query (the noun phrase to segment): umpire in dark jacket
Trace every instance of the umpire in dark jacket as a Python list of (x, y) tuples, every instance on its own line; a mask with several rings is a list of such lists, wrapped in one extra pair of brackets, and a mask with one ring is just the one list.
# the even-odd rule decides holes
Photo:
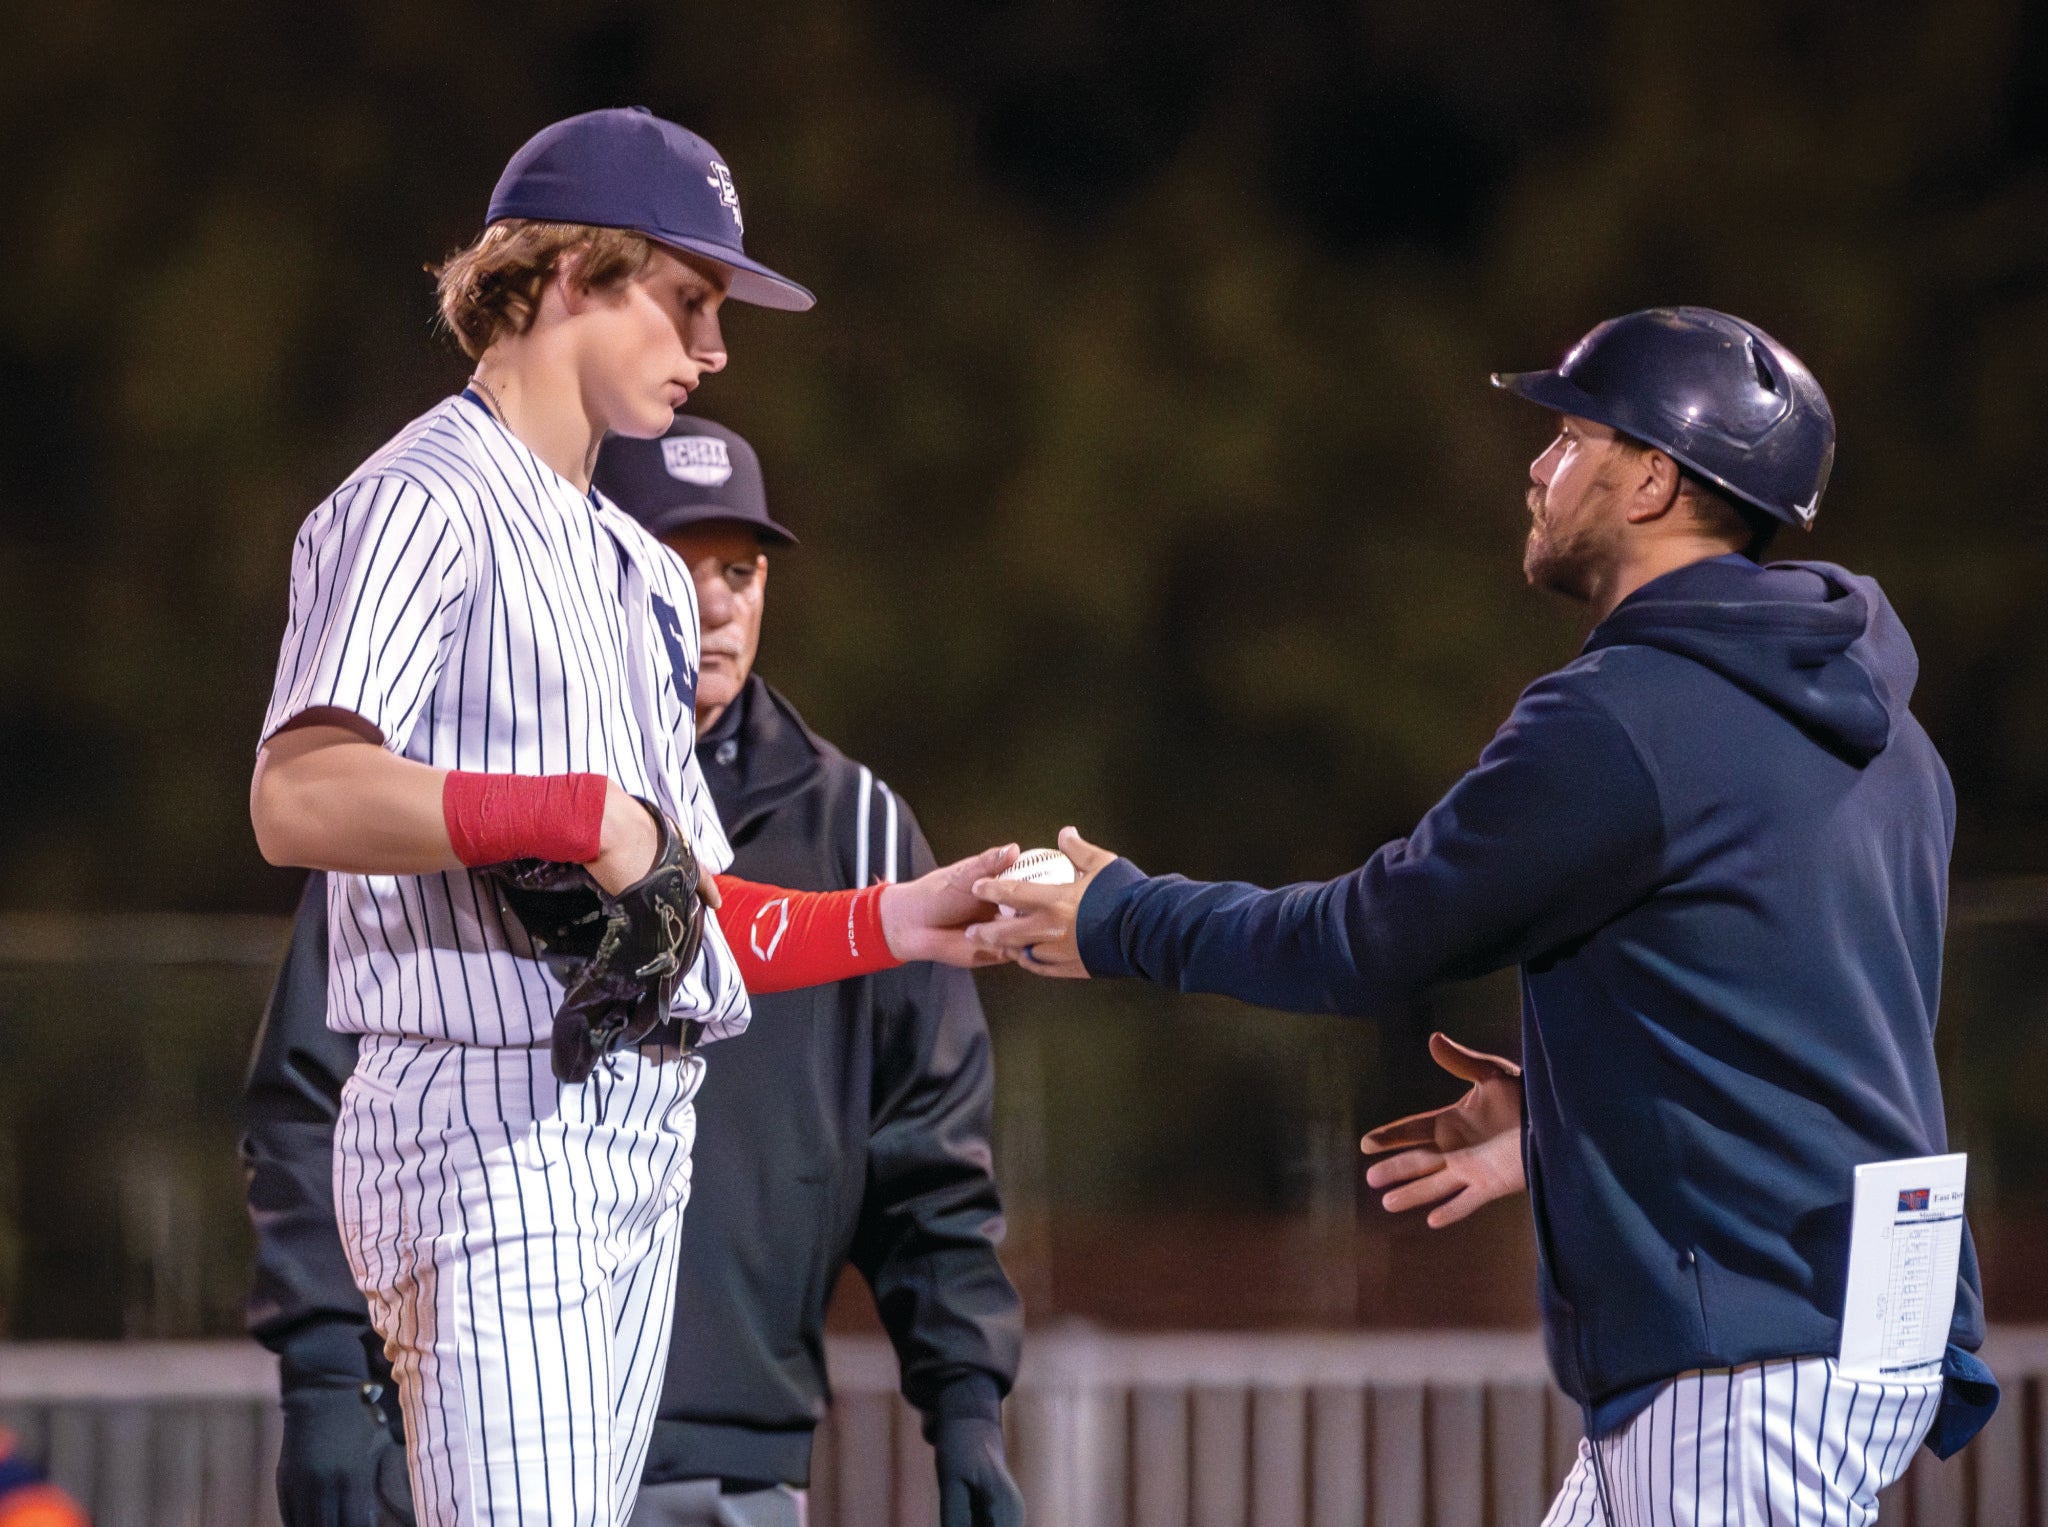
[[(992, 1080), (989, 1033), (968, 973), (922, 962), (840, 984), (756, 998), (749, 1031), (718, 1045), (699, 1101), (693, 1195), (682, 1240), (677, 1307), (666, 1382), (633, 1521), (636, 1527), (798, 1527), (815, 1429), (827, 1403), (822, 1324), (838, 1271), (851, 1261), (867, 1280), (900, 1359), (904, 1395), (923, 1412), (936, 1452), (944, 1527), (1021, 1524), (1024, 1507), (1004, 1461), (998, 1409), (1016, 1374), (1022, 1307), (996, 1256), (1002, 1221), (989, 1150)], [(697, 703), (699, 759), (744, 877), (806, 889), (839, 889), (924, 873), (935, 861), (908, 807), (878, 778), (810, 731), (790, 704), (754, 674), (770, 546), (796, 539), (768, 516), (758, 460), (743, 439), (705, 420), (681, 418), (663, 440), (606, 442), (595, 481), (692, 566), (704, 639)], [(331, 1195), (332, 1134), (339, 1093), (355, 1062), (356, 1039), (325, 1028), (325, 876), (311, 875), (248, 1078), (243, 1150), (258, 1251), (247, 1320), (253, 1336), (279, 1354), (286, 1420), (278, 1486), (286, 1527), (364, 1527), (412, 1519), (387, 1370), (340, 1248)]]

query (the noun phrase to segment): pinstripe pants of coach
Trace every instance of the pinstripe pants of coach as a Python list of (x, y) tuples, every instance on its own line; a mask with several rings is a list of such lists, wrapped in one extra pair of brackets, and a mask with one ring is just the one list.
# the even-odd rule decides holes
[(344, 1247), (392, 1363), (404, 1415), (414, 1505), (421, 1527), (476, 1523), (614, 1527), (626, 1521), (637, 1489), (662, 1382), (674, 1311), (677, 1242), (688, 1192), (700, 1059), (660, 1045), (621, 1052), (577, 1087), (556, 1082), (546, 1047), (502, 1048), (369, 1036), (343, 1095), (335, 1145), (335, 1197)]
[(1934, 1418), (1941, 1396), (1941, 1377), (1881, 1383), (1844, 1378), (1831, 1358), (1804, 1358), (1684, 1373), (1660, 1390), (1653, 1404), (1622, 1429), (1595, 1445), (1582, 1440), (1577, 1461), (1545, 1518), (1544, 1527), (1709, 1527), (1809, 1523), (1859, 1527), (1877, 1520), (1877, 1492), (1902, 1475)]

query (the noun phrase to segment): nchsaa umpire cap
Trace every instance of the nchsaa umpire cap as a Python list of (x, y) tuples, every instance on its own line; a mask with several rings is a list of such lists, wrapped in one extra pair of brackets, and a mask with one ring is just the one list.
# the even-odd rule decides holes
[(738, 434), (707, 419), (679, 414), (668, 433), (652, 441), (610, 435), (601, 446), (593, 474), (594, 486), (658, 538), (699, 523), (724, 522), (751, 528), (762, 540), (793, 545), (798, 538), (768, 515), (762, 470), (755, 450)]

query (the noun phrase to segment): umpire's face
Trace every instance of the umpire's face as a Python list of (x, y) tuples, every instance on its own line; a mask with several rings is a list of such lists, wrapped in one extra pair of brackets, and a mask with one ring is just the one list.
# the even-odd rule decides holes
[(662, 538), (689, 568), (698, 596), (702, 651), (696, 701), (696, 721), (699, 734), (709, 729), (744, 686), (758, 654), (769, 561), (751, 527), (727, 522), (708, 522), (689, 526)]

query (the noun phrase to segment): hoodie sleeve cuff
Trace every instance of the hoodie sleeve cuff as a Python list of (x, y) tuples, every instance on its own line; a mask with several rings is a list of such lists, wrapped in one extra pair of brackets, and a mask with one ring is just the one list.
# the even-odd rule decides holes
[(1128, 859), (1119, 857), (1097, 873), (1083, 898), (1077, 917), (1076, 934), (1079, 954), (1090, 976), (1100, 978), (1127, 977), (1137, 973), (1123, 953), (1121, 935), (1122, 917), (1137, 887), (1147, 881), (1144, 872)]

